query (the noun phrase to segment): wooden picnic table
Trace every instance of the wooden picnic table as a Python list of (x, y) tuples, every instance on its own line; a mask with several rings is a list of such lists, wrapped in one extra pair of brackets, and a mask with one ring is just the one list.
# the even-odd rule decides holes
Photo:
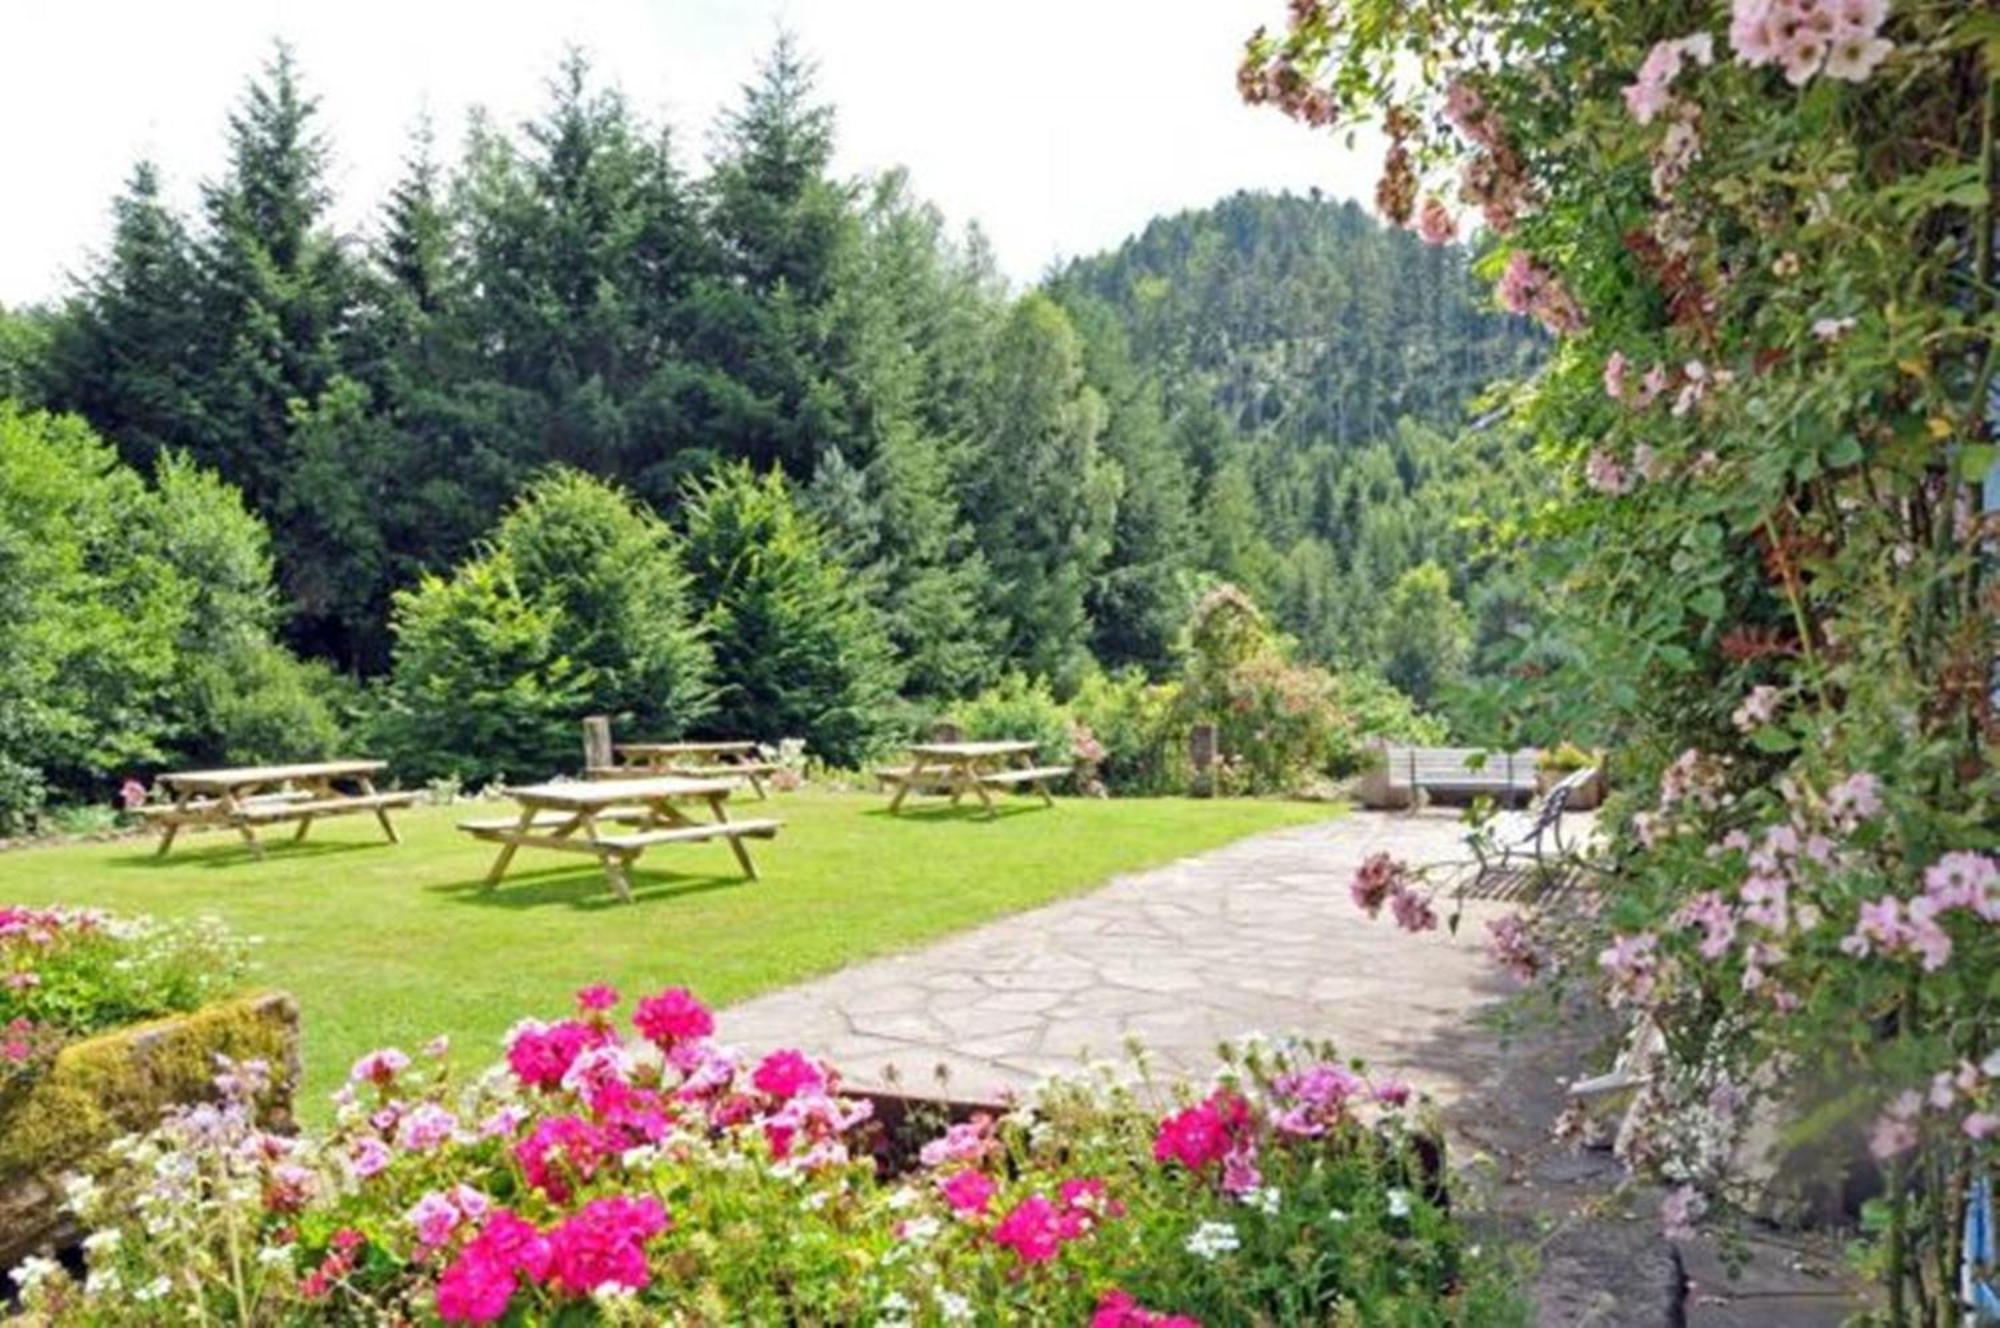
[(591, 778), (606, 779), (632, 778), (636, 773), (677, 775), (694, 778), (740, 778), (748, 782), (760, 801), (768, 796), (763, 780), (777, 771), (776, 765), (758, 758), (759, 744), (749, 740), (691, 741), (622, 743), (613, 745), (615, 765), (590, 771)]
[[(528, 785), (506, 790), (521, 808), (515, 817), (462, 822), (458, 828), (478, 838), (503, 845), (484, 883), (489, 888), (499, 885), (519, 847), (588, 853), (598, 857), (609, 882), (621, 900), (632, 902), (628, 868), (647, 848), (660, 844), (726, 838), (747, 878), (759, 879), (743, 839), (774, 837), (782, 822), (772, 819), (730, 822), (724, 804), (737, 786), (734, 780), (661, 775)], [(680, 804), (705, 803), (713, 818), (705, 823), (689, 816)]]
[(909, 745), (911, 765), (877, 770), (878, 777), (895, 789), (889, 811), (896, 813), (909, 793), (948, 795), (955, 807), (968, 792), (979, 798), (989, 818), (998, 815), (991, 793), (1030, 785), (1049, 807), (1055, 804), (1046, 782), (1072, 773), (1070, 766), (1037, 766), (1031, 761), (1040, 744), (1023, 740), (990, 740), (962, 742), (934, 742)]
[(166, 855), (182, 828), (235, 828), (258, 858), (264, 848), (255, 831), (260, 826), (296, 821), (295, 842), (305, 838), (316, 818), (372, 811), (390, 843), (401, 842), (388, 813), (390, 809), (409, 805), (419, 796), (413, 792), (378, 792), (373, 781), (386, 764), (380, 761), (353, 759), (291, 764), (174, 772), (161, 775), (158, 782), (172, 793), (169, 804), (139, 809), (141, 814), (162, 829), (157, 855)]

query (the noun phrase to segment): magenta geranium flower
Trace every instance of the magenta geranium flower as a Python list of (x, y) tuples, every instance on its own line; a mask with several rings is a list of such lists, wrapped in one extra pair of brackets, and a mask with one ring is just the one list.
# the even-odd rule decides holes
[(586, 1013), (599, 1013), (616, 1007), (620, 998), (616, 989), (606, 984), (592, 984), (581, 989), (575, 994), (579, 1008)]
[(997, 1189), (996, 1183), (982, 1172), (968, 1169), (957, 1172), (939, 1181), (939, 1189), (952, 1209), (961, 1216), (971, 1216), (984, 1213)]
[(478, 1236), (471, 1241), (440, 1278), (437, 1294), (437, 1314), (448, 1323), (487, 1324), (503, 1318), (522, 1274), (535, 1282), (546, 1278), (551, 1256), (549, 1243), (533, 1225), (507, 1209), (496, 1210)]
[(1145, 1308), (1129, 1293), (1115, 1288), (1101, 1295), (1089, 1322), (1089, 1328), (1202, 1328), (1197, 1320), (1183, 1315), (1168, 1315)]
[(1054, 1205), (1043, 1195), (1031, 1194), (1018, 1202), (993, 1229), (992, 1237), (995, 1242), (1012, 1249), (1022, 1262), (1031, 1264), (1047, 1262), (1055, 1257), (1061, 1246), (1060, 1217)]
[(550, 1283), (571, 1295), (584, 1296), (601, 1287), (614, 1286), (637, 1290), (647, 1285), (648, 1273), (644, 1244), (671, 1226), (665, 1209), (657, 1199), (614, 1196), (594, 1200), (549, 1231)]
[(676, 1043), (712, 1036), (715, 1026), (713, 1016), (687, 989), (675, 987), (640, 1000), (633, 1015), (633, 1024), (643, 1036), (664, 1050), (670, 1050)]
[(777, 1098), (788, 1099), (805, 1092), (820, 1092), (826, 1089), (825, 1073), (817, 1063), (796, 1049), (782, 1049), (767, 1055), (753, 1072), (752, 1083), (758, 1091)]

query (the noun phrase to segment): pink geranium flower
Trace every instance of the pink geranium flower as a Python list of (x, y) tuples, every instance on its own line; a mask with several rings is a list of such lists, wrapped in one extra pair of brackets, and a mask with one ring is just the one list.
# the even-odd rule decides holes
[(398, 1074), (410, 1064), (409, 1057), (397, 1048), (389, 1047), (375, 1050), (365, 1054), (354, 1063), (350, 1071), (349, 1082), (358, 1084), (366, 1082), (382, 1088), (393, 1084)]
[(573, 1181), (588, 1181), (609, 1157), (621, 1151), (621, 1142), (611, 1132), (591, 1121), (575, 1116), (555, 1116), (539, 1121), (529, 1135), (514, 1146), (513, 1153), (530, 1185), (539, 1189), (558, 1202), (567, 1202)]
[(964, 1218), (984, 1213), (997, 1189), (996, 1183), (982, 1172), (968, 1169), (956, 1172), (938, 1182), (938, 1188), (955, 1213)]
[(787, 1099), (806, 1092), (818, 1092), (826, 1089), (826, 1077), (821, 1067), (803, 1053), (795, 1049), (782, 1049), (769, 1054), (758, 1065), (752, 1075), (752, 1084), (759, 1091), (773, 1097)]
[(1100, 1298), (1089, 1321), (1089, 1328), (1202, 1328), (1198, 1321), (1183, 1315), (1168, 1315), (1145, 1308), (1128, 1293), (1118, 1288), (1104, 1293)]
[(615, 988), (605, 984), (592, 984), (581, 989), (575, 994), (579, 1008), (586, 1013), (600, 1013), (615, 1008), (619, 1001), (619, 995)]
[(470, 1242), (440, 1278), (437, 1294), (437, 1314), (448, 1323), (489, 1324), (503, 1318), (522, 1275), (537, 1283), (547, 1276), (551, 1254), (549, 1243), (532, 1224), (506, 1209), (495, 1210), (477, 1237)]
[(572, 1064), (584, 1050), (615, 1040), (615, 1034), (610, 1028), (569, 1020), (548, 1024), (530, 1019), (515, 1026), (507, 1041), (506, 1060), (517, 1079), (525, 1087), (553, 1090), (558, 1088)]
[(1061, 1248), (1059, 1216), (1053, 1204), (1044, 1195), (1032, 1194), (1019, 1201), (992, 1230), (992, 1237), (995, 1242), (1012, 1249), (1023, 1263), (1036, 1264), (1051, 1261)]
[(616, 1196), (593, 1200), (547, 1233), (551, 1284), (572, 1295), (585, 1296), (606, 1285), (638, 1291), (649, 1281), (644, 1244), (670, 1227), (669, 1215), (657, 1199)]
[(712, 1013), (685, 988), (670, 988), (639, 1001), (633, 1016), (633, 1023), (640, 1033), (665, 1051), (682, 1042), (708, 1037), (713, 1034), (715, 1025)]

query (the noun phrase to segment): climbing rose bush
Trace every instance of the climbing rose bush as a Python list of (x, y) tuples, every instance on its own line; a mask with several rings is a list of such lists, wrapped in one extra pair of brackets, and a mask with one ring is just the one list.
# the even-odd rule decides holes
[(262, 1066), (224, 1066), (221, 1102), (177, 1111), (156, 1132), (117, 1143), (108, 1166), (69, 1182), (71, 1207), (91, 1230), (81, 1282), (42, 1258), (13, 1273), (30, 1316), (49, 1324), (396, 1322), (465, 1324), (1056, 1323), (1116, 1328), (1335, 1321), (1486, 1325), (1526, 1322), (1498, 1262), (1469, 1244), (1452, 1214), (1425, 1106), (1404, 1086), (1334, 1060), (1326, 1047), (1256, 1043), (1232, 1054), (1205, 1093), (1116, 1085), (1110, 1075), (1047, 1084), (1033, 1101), (892, 1137), (832, 1067), (791, 1048), (752, 1058), (713, 1042), (711, 1015), (684, 989), (637, 1001), (638, 1044), (616, 1023), (617, 993), (592, 986), (566, 1019), (522, 1021), (506, 1038), (505, 1061), (468, 1084), (453, 1082), (442, 1041), (415, 1055), (385, 1047), (356, 1062), (327, 1132), (288, 1138), (260, 1129), (249, 1105), (265, 1085)]
[[(1579, 666), (1522, 678), (1511, 699), (1564, 714), (1572, 731), (1611, 738), (1622, 796), (1606, 810), (1610, 872), (1584, 909), (1515, 917), (1493, 931), (1495, 954), (1524, 977), (1594, 990), (1630, 1024), (1634, 1046), (1664, 1045), (1620, 1142), (1629, 1162), (1673, 1183), (1662, 1219), (1676, 1235), (1739, 1204), (1771, 1206), (1750, 1126), (1783, 1123), (1874, 1185), (1859, 1265), (1880, 1279), (1889, 1323), (1956, 1323), (1959, 1221), (1971, 1182), (1995, 1165), (1993, 1029), (2000, 1026), (1995, 787), (1996, 526), (1979, 489), (1994, 474), (1994, 370), (2000, 359), (1995, 140), (2000, 24), (1990, 6), (1879, 0), (1726, 0), (1583, 6), (1564, 0), (1294, 0), (1287, 31), (1252, 38), (1238, 79), (1244, 95), (1318, 127), (1377, 123), (1390, 142), (1379, 199), (1393, 220), (1443, 240), (1477, 213), (1483, 265), (1503, 306), (1539, 320), (1553, 338), (1547, 365), (1508, 397), (1508, 424), (1536, 446), (1563, 490), (1523, 519), (1541, 547), (1546, 618)], [(1378, 867), (1355, 891), (1369, 908), (1426, 888)]]

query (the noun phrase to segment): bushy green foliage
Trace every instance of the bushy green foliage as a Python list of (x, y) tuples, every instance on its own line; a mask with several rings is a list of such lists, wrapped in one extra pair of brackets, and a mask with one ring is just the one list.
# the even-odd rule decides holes
[(1023, 740), (1036, 742), (1038, 762), (1069, 763), (1072, 759), (1072, 712), (1055, 698), (1046, 681), (1011, 671), (991, 687), (952, 706), (947, 717), (962, 730), (965, 740)]
[(683, 516), (688, 568), (714, 655), (718, 691), (708, 726), (720, 733), (774, 742), (787, 737), (804, 738), (813, 755), (836, 766), (858, 766), (889, 733), (898, 672), (881, 620), (846, 567), (834, 555), (821, 525), (800, 509), (781, 471), (760, 474), (740, 463), (688, 485)]
[(1442, 567), (1426, 561), (1401, 573), (1383, 602), (1378, 654), (1385, 679), (1421, 707), (1435, 704), (1443, 690), (1462, 677), (1470, 647), (1470, 627), (1464, 611), (1452, 596), (1449, 578)]
[[(1881, 1288), (1863, 1317), (1902, 1328), (1961, 1322), (1965, 1195), (2000, 1155), (2000, 1063), (1990, 1058), (2000, 1014), (2000, 770), (1994, 759), (1996, 371), (2000, 341), (1995, 134), (2000, 52), (1991, 8), (1973, 5), (1579, 5), (1562, 0), (1479, 7), (1448, 0), (1294, 4), (1288, 31), (1250, 42), (1240, 86), (1310, 122), (1389, 123), (1395, 147), (1380, 196), (1443, 223), (1461, 187), (1494, 233), (1486, 268), (1502, 304), (1536, 317), (1559, 341), (1546, 371), (1510, 395), (1511, 428), (1535, 439), (1556, 474), (1530, 532), (1565, 651), (1522, 633), (1505, 694), (1551, 736), (1613, 737), (1622, 790), (1606, 820), (1604, 910), (1536, 909), (1495, 929), (1499, 952), (1518, 972), (1555, 977), (1567, 1018), (1586, 987), (1660, 1050), (1619, 1136), (1623, 1154), (1678, 1186), (1660, 1212), (1673, 1237), (1727, 1205), (1784, 1203), (1793, 1171), (1824, 1193), (1880, 1177), (1854, 1255)], [(1761, 1141), (1777, 1139), (1778, 1179), (1767, 1186)], [(1848, 1164), (1864, 1137), (1873, 1163)]]
[(1114, 674), (1094, 673), (1086, 677), (1070, 703), (1071, 712), (1105, 750), (1097, 775), (1111, 792), (1139, 796), (1182, 793), (1188, 790), (1191, 771), (1189, 748), (1189, 717), (1180, 704), (1181, 685), (1174, 681), (1154, 683), (1135, 667)]
[(176, 457), (163, 457), (152, 489), (77, 418), (25, 412), (0, 401), (0, 772), (0, 833), (27, 828), (44, 793), (69, 798), (104, 796), (113, 777), (244, 748), (251, 714), (265, 715), (263, 747), (284, 747), (285, 729), (297, 730), (300, 747), (273, 755), (311, 754), (333, 745), (337, 718), (318, 691), (302, 688), (300, 668), (271, 638), (273, 603), (265, 532), (234, 489)]
[(1214, 724), (1223, 768), (1218, 775), (1227, 791), (1293, 792), (1330, 767), (1342, 718), (1335, 705), (1335, 679), (1324, 669), (1292, 661), (1255, 603), (1238, 588), (1225, 584), (1209, 592), (1197, 607), (1188, 631), (1186, 672), (1179, 703), (1190, 721)]
[(1336, 674), (1332, 696), (1341, 720), (1329, 758), (1329, 773), (1346, 776), (1360, 769), (1367, 747), (1377, 740), (1406, 745), (1443, 746), (1450, 735), (1450, 727), (1442, 717), (1420, 711), (1410, 697), (1379, 676), (1365, 671), (1344, 671)]
[(486, 549), (445, 578), (432, 576), (396, 598), (394, 670), (374, 732), (399, 771), (413, 777), (532, 778), (576, 765), (579, 725), (586, 714), (607, 714), (623, 732), (675, 738), (706, 717), (711, 707), (709, 648), (692, 621), (688, 582), (672, 531), (619, 490), (577, 472), (557, 469), (537, 479), (497, 526)]

